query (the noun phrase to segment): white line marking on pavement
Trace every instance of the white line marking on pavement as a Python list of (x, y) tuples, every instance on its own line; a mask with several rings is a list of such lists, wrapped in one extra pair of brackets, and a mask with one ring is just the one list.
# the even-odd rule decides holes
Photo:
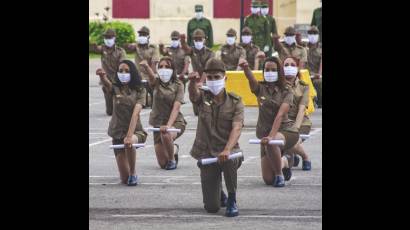
[(89, 106), (101, 104), (106, 103), (103, 101), (100, 102), (90, 103)]
[(113, 139), (110, 138), (100, 141), (89, 144), (89, 148), (90, 147), (100, 144), (111, 141)]
[(310, 132), (310, 135), (314, 135), (322, 130), (322, 128), (314, 128), (314, 130)]
[(243, 164), (248, 163), (250, 161), (256, 158), (259, 158), (255, 156), (250, 156), (252, 157), (249, 157), (241, 163)]
[[(112, 217), (125, 218), (131, 218), (129, 217), (136, 218), (213, 218), (211, 219), (218, 218), (227, 218), (223, 216), (213, 215), (202, 215), (198, 214), (198, 215), (193, 214), (181, 215), (171, 215), (149, 214), (130, 214), (126, 215), (122, 214), (123, 215), (111, 215)], [(322, 219), (322, 216), (290, 216), (270, 215), (240, 215), (234, 218), (255, 218), (274, 219)]]

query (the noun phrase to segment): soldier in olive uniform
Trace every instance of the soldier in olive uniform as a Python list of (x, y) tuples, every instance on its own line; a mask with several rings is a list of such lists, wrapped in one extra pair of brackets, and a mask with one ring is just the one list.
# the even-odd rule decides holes
[[(204, 70), (206, 62), (211, 58), (215, 56), (214, 52), (204, 45), (205, 41), (205, 36), (204, 32), (200, 29), (196, 29), (193, 34), (194, 47), (189, 47), (185, 40), (185, 35), (181, 33), (181, 46), (185, 51), (186, 55), (190, 56), (192, 63), (193, 72), (197, 72), (200, 77), (197, 82), (200, 86), (205, 82), (206, 78), (204, 74)], [(193, 106), (194, 114), (197, 115), (198, 113), (197, 107), (194, 103)]]
[(124, 60), (119, 63), (118, 71), (114, 75), (114, 81), (111, 81), (105, 71), (101, 69), (98, 69), (96, 74), (99, 75), (102, 82), (107, 89), (107, 93), (112, 94), (113, 100), (113, 112), (111, 120), (109, 124), (108, 135), (113, 138), (112, 142), (114, 145), (121, 144), (125, 145), (125, 149), (114, 149), (115, 156), (117, 163), (122, 184), (128, 184), (128, 186), (133, 186), (137, 185), (138, 181), (135, 168), (136, 160), (136, 149), (131, 145), (135, 143), (144, 143), (148, 134), (143, 129), (140, 118), (140, 113), (145, 102), (145, 89), (141, 83), (141, 79), (133, 62), (128, 60)]
[(321, 45), (318, 41), (319, 37), (319, 31), (317, 27), (313, 26), (312, 26), (310, 30), (308, 32), (309, 43), (308, 44), (308, 63), (307, 67), (309, 70), (315, 88), (317, 93), (317, 104), (319, 108), (322, 108), (322, 50)]
[(296, 32), (294, 28), (292, 27), (288, 27), (285, 29), (285, 33), (284, 44), (280, 43), (279, 40), (279, 36), (274, 36), (275, 47), (277, 51), (279, 54), (279, 56), (282, 61), (287, 57), (294, 57), (298, 59), (299, 60), (299, 64), (298, 68), (300, 69), (304, 69), (306, 65), (307, 61), (307, 52), (305, 48), (299, 45), (297, 45), (296, 40)]
[[(322, 41), (322, 6), (320, 7), (315, 9), (313, 13), (312, 19), (311, 26), (316, 26), (318, 28), (319, 32), (319, 38), (320, 44)], [(320, 1), (321, 3), (319, 4), (322, 4), (322, 0)]]
[(252, 30), (248, 27), (244, 27), (242, 30), (242, 43), (239, 44), (245, 49), (246, 53), (246, 59), (248, 63), (251, 70), (256, 70), (260, 69), (259, 66), (262, 66), (263, 62), (263, 58), (265, 57), (264, 52), (260, 51), (259, 47), (254, 44), (252, 40)]
[(277, 30), (276, 21), (272, 15), (270, 14), (269, 13), (269, 5), (267, 0), (263, 0), (261, 4), (261, 15), (265, 17), (267, 20), (269, 24), (269, 42), (268, 40), (269, 51), (265, 53), (267, 57), (270, 57), (272, 55), (273, 49), (272, 45), (273, 41), (273, 36), (277, 35)]
[[(156, 74), (156, 67), (158, 63), (159, 59), (159, 54), (158, 50), (155, 45), (149, 43), (150, 33), (149, 29), (144, 25), (138, 32), (137, 44), (133, 43), (128, 45), (128, 49), (135, 52), (135, 63), (140, 74), (141, 74), (142, 80), (148, 81), (148, 74), (145, 69), (141, 68), (142, 67), (138, 64), (145, 59)], [(147, 105), (150, 106), (152, 105), (152, 90), (149, 86), (148, 83), (144, 83), (148, 93), (147, 96)]]
[[(109, 81), (113, 82), (120, 62), (126, 58), (126, 54), (124, 49), (116, 45), (115, 42), (116, 33), (113, 29), (109, 29), (103, 33), (105, 46), (101, 46), (93, 45), (94, 52), (101, 54), (101, 61), (102, 67), (107, 76)], [(111, 92), (109, 92), (107, 88), (103, 84), (102, 89), (104, 94), (106, 109), (106, 114), (110, 116), (113, 110), (113, 100)], [(99, 83), (102, 84), (102, 82)]]
[[(305, 115), (305, 112), (308, 105), (309, 99), (309, 88), (308, 84), (300, 80), (299, 79), (299, 73), (297, 70), (296, 76), (288, 70), (285, 75), (286, 83), (290, 88), (292, 92), (294, 97), (293, 102), (288, 113), (288, 116), (290, 120), (294, 121), (294, 125), (293, 128), (299, 131), (300, 134), (309, 134), (312, 124), (308, 116)], [(307, 154), (302, 146), (302, 141), (300, 138), (298, 142), (294, 147), (287, 151), (290, 159), (295, 161), (288, 163), (292, 166), (297, 166), (299, 161), (296, 155), (292, 157), (292, 154), (296, 154), (301, 156), (303, 161), (302, 164), (302, 169), (306, 171), (311, 170), (311, 162)], [(284, 68), (294, 68), (291, 66), (298, 66), (297, 61), (294, 57), (289, 57), (284, 60)]]
[[(158, 163), (162, 169), (173, 170), (177, 168), (178, 158), (177, 153), (174, 153), (174, 141), (182, 135), (187, 124), (180, 110), (182, 104), (184, 100), (184, 94), (183, 83), (178, 80), (177, 78), (175, 65), (170, 57), (164, 56), (166, 57), (161, 58), (158, 65), (158, 74), (159, 78), (156, 78), (153, 71), (145, 60), (140, 63), (140, 64), (148, 74), (150, 87), (152, 88), (154, 93), (152, 109), (149, 119), (149, 123), (151, 126), (160, 128), (160, 132), (154, 132), (154, 145)], [(166, 132), (170, 128), (180, 129), (182, 132)]]
[(181, 48), (180, 37), (180, 33), (177, 31), (173, 31), (171, 34), (171, 46), (166, 48), (165, 49), (163, 44), (159, 44), (159, 51), (161, 55), (165, 56), (169, 56), (171, 57), (176, 68), (176, 72), (179, 79), (181, 81), (184, 83), (184, 90), (185, 92), (185, 87), (187, 80), (184, 76), (188, 74), (189, 63), (190, 65), (190, 60), (189, 56), (185, 54), (185, 51)]
[[(292, 174), (288, 159), (281, 155), (286, 151), (292, 148), (298, 141), (299, 137), (298, 131), (291, 128), (293, 124), (288, 118), (288, 112), (293, 102), (293, 95), (289, 87), (284, 83), (284, 75), (281, 62), (277, 57), (270, 57), (265, 60), (263, 71), (264, 81), (259, 83), (252, 73), (246, 60), (241, 60), (240, 65), (244, 70), (245, 76), (247, 77), (251, 91), (257, 98), (259, 106), (259, 113), (256, 128), (256, 135), (261, 141), (261, 161), (262, 177), (265, 183), (274, 187), (285, 187), (285, 181), (290, 179)], [(269, 141), (274, 139), (279, 140), (284, 140), (284, 146), (268, 145)]]
[(238, 63), (240, 58), (246, 59), (246, 53), (245, 49), (235, 43), (236, 38), (237, 34), (235, 30), (231, 28), (227, 32), (227, 37), (226, 44), (222, 46), (220, 51), (221, 53), (221, 59), (225, 65), (227, 71), (228, 70), (238, 70)]
[(252, 1), (251, 6), (251, 11), (252, 11), (251, 15), (247, 16), (245, 19), (244, 26), (246, 26), (250, 28), (253, 32), (253, 40), (256, 45), (265, 52), (269, 52), (269, 51), (271, 44), (269, 40), (270, 33), (269, 24), (268, 20), (263, 16), (260, 15), (260, 3), (257, 1)]
[(188, 42), (189, 46), (193, 46), (194, 45), (193, 38), (193, 34), (196, 29), (200, 29), (204, 31), (205, 35), (206, 42), (205, 45), (210, 48), (212, 48), (213, 44), (213, 32), (212, 25), (209, 19), (205, 18), (203, 15), (203, 6), (201, 5), (195, 5), (195, 18), (193, 18), (188, 22), (187, 29)]
[(238, 209), (236, 203), (237, 175), (237, 170), (240, 166), (243, 159), (239, 158), (228, 160), (228, 157), (231, 153), (240, 152), (240, 148), (238, 142), (244, 122), (244, 106), (240, 97), (232, 93), (227, 93), (224, 87), (226, 78), (224, 64), (216, 58), (212, 58), (206, 63), (205, 70), (209, 91), (200, 91), (194, 79), (200, 78), (197, 72), (193, 72), (189, 76), (191, 80), (188, 87), (190, 99), (192, 103), (197, 105), (199, 110), (198, 122), (196, 136), (191, 152), (191, 156), (197, 160), (205, 158), (217, 157), (219, 163), (199, 166), (201, 179), (204, 208), (211, 213), (215, 213), (220, 209), (222, 172), (224, 177), (228, 193), (228, 198), (225, 215), (231, 217), (238, 215)]

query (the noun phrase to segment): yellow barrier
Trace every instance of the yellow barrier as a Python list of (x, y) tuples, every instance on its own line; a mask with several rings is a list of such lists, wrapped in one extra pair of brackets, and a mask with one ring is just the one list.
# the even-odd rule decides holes
[[(226, 83), (226, 90), (229, 92), (233, 92), (242, 97), (242, 101), (245, 106), (258, 106), (257, 99), (255, 95), (250, 91), (249, 83), (243, 71), (226, 71), (227, 80)], [(309, 115), (314, 112), (314, 108), (313, 99), (316, 95), (316, 90), (315, 90), (309, 74), (309, 71), (305, 69), (300, 70), (300, 79), (309, 84), (309, 95), (310, 97), (308, 107), (306, 111), (306, 115)], [(263, 76), (262, 71), (258, 70), (259, 71), (252, 71), (253, 74), (258, 81), (263, 81)]]
[[(233, 92), (238, 95), (241, 96), (243, 102), (245, 106), (258, 106), (257, 99), (255, 95), (251, 92), (249, 85), (249, 83), (243, 71), (226, 71), (226, 75), (227, 79), (225, 87), (228, 92)], [(263, 81), (263, 76), (262, 71), (258, 70), (260, 71), (252, 71), (253, 74), (258, 81)]]

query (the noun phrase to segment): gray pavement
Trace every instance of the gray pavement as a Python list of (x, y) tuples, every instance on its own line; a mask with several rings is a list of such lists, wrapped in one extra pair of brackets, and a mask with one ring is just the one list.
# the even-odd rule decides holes
[[(217, 214), (208, 214), (203, 208), (199, 171), (196, 165), (196, 161), (188, 154), (195, 137), (197, 119), (193, 114), (191, 103), (184, 104), (181, 110), (188, 123), (185, 133), (176, 141), (180, 146), (178, 169), (171, 171), (161, 170), (158, 166), (154, 151), (152, 134), (148, 137), (145, 148), (137, 149), (137, 172), (140, 183), (137, 187), (129, 187), (119, 184), (118, 172), (113, 152), (108, 147), (111, 143), (110, 137), (106, 134), (110, 117), (105, 114), (105, 106), (102, 92), (95, 71), (100, 65), (99, 59), (94, 59), (90, 61), (89, 78), (89, 229), (162, 229), (166, 228), (175, 229), (228, 229), (232, 228), (245, 229), (290, 229), (295, 230), (302, 229), (317, 230), (322, 228), (322, 131), (322, 113), (319, 108), (312, 116), (313, 128), (310, 139), (304, 143), (304, 147), (310, 156), (313, 169), (309, 172), (302, 171), (300, 166), (293, 170), (293, 179), (283, 188), (275, 188), (265, 185), (261, 177), (259, 145), (248, 145), (248, 139), (255, 138), (255, 128), (258, 111), (256, 107), (245, 107), (245, 124), (239, 143), (245, 154), (245, 160), (238, 172), (238, 184), (237, 199), (240, 216), (233, 218), (224, 217), (224, 207)], [(144, 109), (141, 114), (142, 125), (147, 128), (150, 109)], [(185, 101), (189, 102), (187, 93)]]

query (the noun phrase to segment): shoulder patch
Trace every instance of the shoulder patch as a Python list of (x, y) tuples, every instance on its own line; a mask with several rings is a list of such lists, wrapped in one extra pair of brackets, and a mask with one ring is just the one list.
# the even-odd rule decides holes
[(228, 95), (233, 98), (237, 100), (240, 100), (242, 98), (240, 96), (232, 92), (228, 92)]

